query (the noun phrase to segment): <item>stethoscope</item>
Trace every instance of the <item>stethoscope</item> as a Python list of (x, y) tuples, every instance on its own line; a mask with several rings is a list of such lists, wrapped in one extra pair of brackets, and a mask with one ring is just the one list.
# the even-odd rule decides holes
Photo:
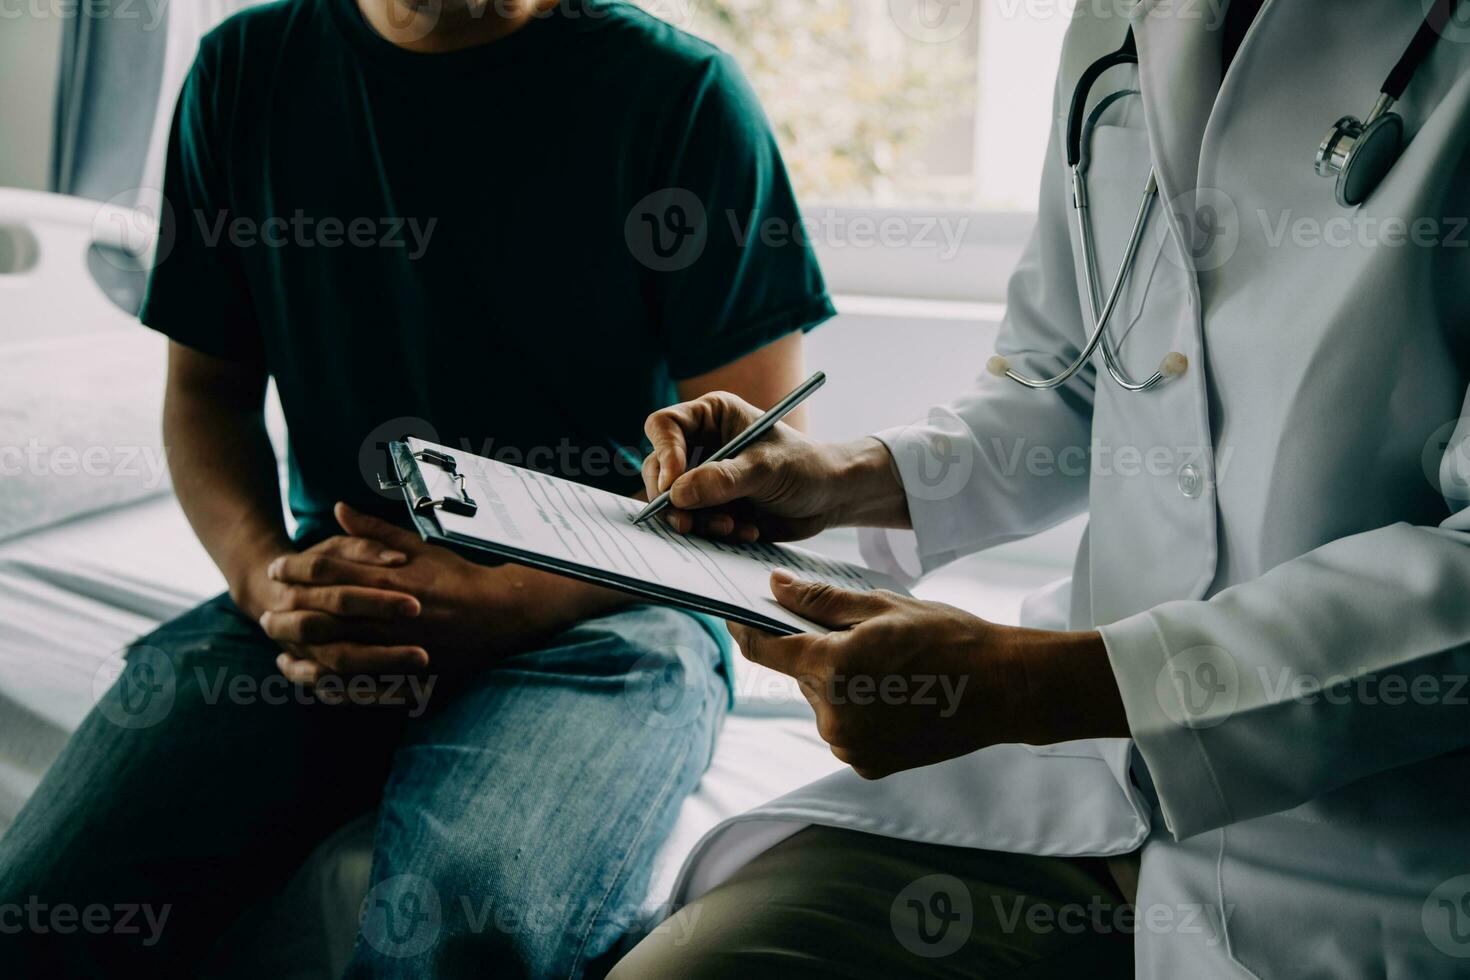
[[(998, 354), (989, 360), (986, 370), (1032, 389), (1052, 389), (1067, 383), (1101, 348), (1106, 369), (1118, 385), (1128, 391), (1144, 391), (1187, 372), (1188, 359), (1180, 352), (1169, 352), (1149, 378), (1136, 382), (1122, 366), (1107, 330), (1137, 255), (1158, 190), (1155, 170), (1150, 169), (1135, 221), (1116, 276), (1104, 299), (1098, 272), (1087, 187), (1091, 133), (1102, 113), (1117, 99), (1139, 93), (1125, 89), (1103, 98), (1090, 114), (1084, 114), (1088, 97), (1097, 80), (1112, 67), (1139, 63), (1135, 40), (1131, 28), (1119, 48), (1088, 65), (1074, 89), (1067, 118), (1066, 159), (1070, 174), (1074, 221), (1081, 247), (1093, 327), (1079, 355), (1061, 372), (1048, 378), (1028, 378), (1013, 369), (1008, 359)], [(1446, 25), (1459, 0), (1435, 0), (1425, 19), (1387, 78), (1366, 120), (1347, 115), (1335, 122), (1316, 152), (1315, 169), (1320, 176), (1336, 179), (1335, 198), (1345, 208), (1358, 208), (1377, 187), (1403, 152), (1403, 121), (1391, 110)]]

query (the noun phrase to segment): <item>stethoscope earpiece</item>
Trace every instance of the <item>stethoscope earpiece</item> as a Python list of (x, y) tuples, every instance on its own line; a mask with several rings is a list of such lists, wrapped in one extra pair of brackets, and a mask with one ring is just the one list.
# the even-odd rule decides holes
[(1315, 160), (1315, 170), (1321, 177), (1336, 178), (1335, 196), (1339, 205), (1346, 208), (1356, 208), (1371, 195), (1396, 162), (1402, 150), (1403, 124), (1400, 116), (1388, 110), (1394, 101), (1386, 95), (1381, 95), (1365, 123), (1350, 115), (1342, 117), (1332, 127), (1319, 145)]

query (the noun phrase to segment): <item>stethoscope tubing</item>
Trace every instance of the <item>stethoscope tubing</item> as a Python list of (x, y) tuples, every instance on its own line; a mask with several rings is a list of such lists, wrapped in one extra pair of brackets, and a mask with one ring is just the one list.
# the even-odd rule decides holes
[[(1067, 124), (1067, 160), (1071, 175), (1074, 222), (1081, 247), (1089, 310), (1094, 325), (1081, 351), (1064, 370), (1048, 378), (1029, 378), (1013, 369), (1005, 358), (993, 358), (990, 369), (1030, 389), (1041, 390), (1057, 388), (1071, 380), (1102, 347), (1105, 368), (1116, 384), (1128, 391), (1143, 391), (1155, 386), (1169, 376), (1160, 369), (1142, 382), (1135, 382), (1123, 367), (1108, 332), (1124, 288), (1132, 270), (1158, 190), (1156, 174), (1152, 168), (1117, 275), (1103, 300), (1101, 283), (1087, 191), (1086, 175), (1090, 162), (1091, 131), (1107, 106), (1129, 92), (1118, 92), (1106, 98), (1083, 120), (1087, 92), (1107, 69), (1120, 65), (1138, 63), (1131, 30), (1120, 48), (1089, 66), (1074, 92)], [(1172, 353), (1165, 363), (1177, 363), (1183, 359)]]
[[(1091, 162), (1090, 146), (1093, 132), (1100, 119), (1112, 104), (1131, 95), (1138, 95), (1137, 90), (1125, 89), (1113, 93), (1102, 99), (1088, 116), (1082, 130), (1074, 186), (1074, 202), (1077, 215), (1077, 228), (1083, 251), (1084, 272), (1087, 280), (1090, 311), (1094, 322), (1102, 318), (1101, 278), (1096, 253), (1096, 243), (1090, 214), (1082, 221), (1083, 212), (1091, 206), (1084, 181)], [(1123, 367), (1112, 340), (1111, 321), (1102, 333), (1100, 346), (1104, 356), (1105, 366), (1116, 384), (1128, 391), (1144, 391), (1164, 380), (1164, 373), (1157, 371), (1143, 382), (1135, 382)], [(1125, 270), (1133, 267), (1129, 264), (1120, 269), (1113, 282), (1121, 282)], [(1156, 190), (1156, 179), (1150, 171), (1150, 183)]]
[[(1063, 371), (1051, 377), (1036, 379), (1022, 375), (1007, 365), (1003, 371), (1004, 376), (1028, 388), (1042, 390), (1057, 388), (1071, 380), (1088, 362), (1103, 341), (1106, 330), (1117, 307), (1128, 272), (1132, 266), (1143, 237), (1151, 207), (1158, 193), (1156, 178), (1151, 168), (1148, 181), (1118, 273), (1100, 313), (1095, 310), (1093, 328), (1081, 352)], [(1084, 241), (1091, 236), (1085, 196), (1085, 179), (1079, 169), (1073, 167), (1074, 187), (1080, 191), (1080, 201), (1074, 198), (1076, 222)], [(1096, 289), (1096, 264), (1090, 250), (1084, 246), (1084, 267), (1089, 279), (1089, 292)], [(1144, 385), (1150, 386), (1164, 377), (1159, 374)]]

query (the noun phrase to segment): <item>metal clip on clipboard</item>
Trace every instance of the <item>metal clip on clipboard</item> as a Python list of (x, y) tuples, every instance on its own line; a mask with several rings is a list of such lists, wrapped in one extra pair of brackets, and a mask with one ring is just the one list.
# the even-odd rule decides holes
[[(384, 490), (403, 489), (415, 514), (424, 515), (436, 509), (440, 509), (463, 516), (474, 516), (478, 508), (478, 503), (467, 494), (465, 475), (458, 471), (456, 459), (446, 454), (426, 449), (413, 453), (405, 442), (391, 442), (388, 448), (397, 479), (392, 482), (379, 475), (379, 487)], [(444, 470), (457, 485), (458, 494), (434, 499), (430, 494), (419, 470), (419, 463), (435, 465)]]

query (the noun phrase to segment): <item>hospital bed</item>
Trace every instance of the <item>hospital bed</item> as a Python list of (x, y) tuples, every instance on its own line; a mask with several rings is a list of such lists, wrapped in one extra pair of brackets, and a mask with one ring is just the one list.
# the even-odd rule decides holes
[[(8, 826), (81, 719), (119, 671), (121, 652), (131, 640), (223, 589), (222, 578), (194, 538), (172, 494), (162, 464), (160, 416), (166, 342), (135, 322), (139, 261), (149, 251), (147, 191), (114, 196), (109, 206), (75, 196), (0, 188), (0, 744), (0, 832)], [(684, 804), (673, 833), (659, 855), (647, 905), (650, 918), (666, 898), (682, 859), (715, 823), (830, 772), (839, 765), (813, 731), (810, 710), (788, 679), (742, 661), (737, 665), (736, 701), (708, 773)], [(250, 910), (218, 946), (212, 974), (311, 977), (337, 975), (350, 949), (369, 872), (372, 814), (366, 814), (324, 842), (281, 894)], [(1015, 621), (1022, 595), (1063, 572), (1053, 562), (983, 559), (926, 583), (921, 594), (962, 605), (997, 621)], [(199, 35), (239, 3), (173, 4), (157, 108), (138, 124), (152, 128), (139, 187), (156, 186), (145, 173), (156, 162), (160, 111), (165, 118)], [(840, 346), (832, 338), (844, 329), (840, 320), (812, 337), (814, 364), (844, 361), (853, 373), (851, 338)], [(854, 558), (853, 538), (834, 534), (816, 543), (819, 550)], [(276, 449), (284, 453), (287, 433), (274, 404), (269, 418)], [(849, 377), (871, 407), (875, 386)]]

